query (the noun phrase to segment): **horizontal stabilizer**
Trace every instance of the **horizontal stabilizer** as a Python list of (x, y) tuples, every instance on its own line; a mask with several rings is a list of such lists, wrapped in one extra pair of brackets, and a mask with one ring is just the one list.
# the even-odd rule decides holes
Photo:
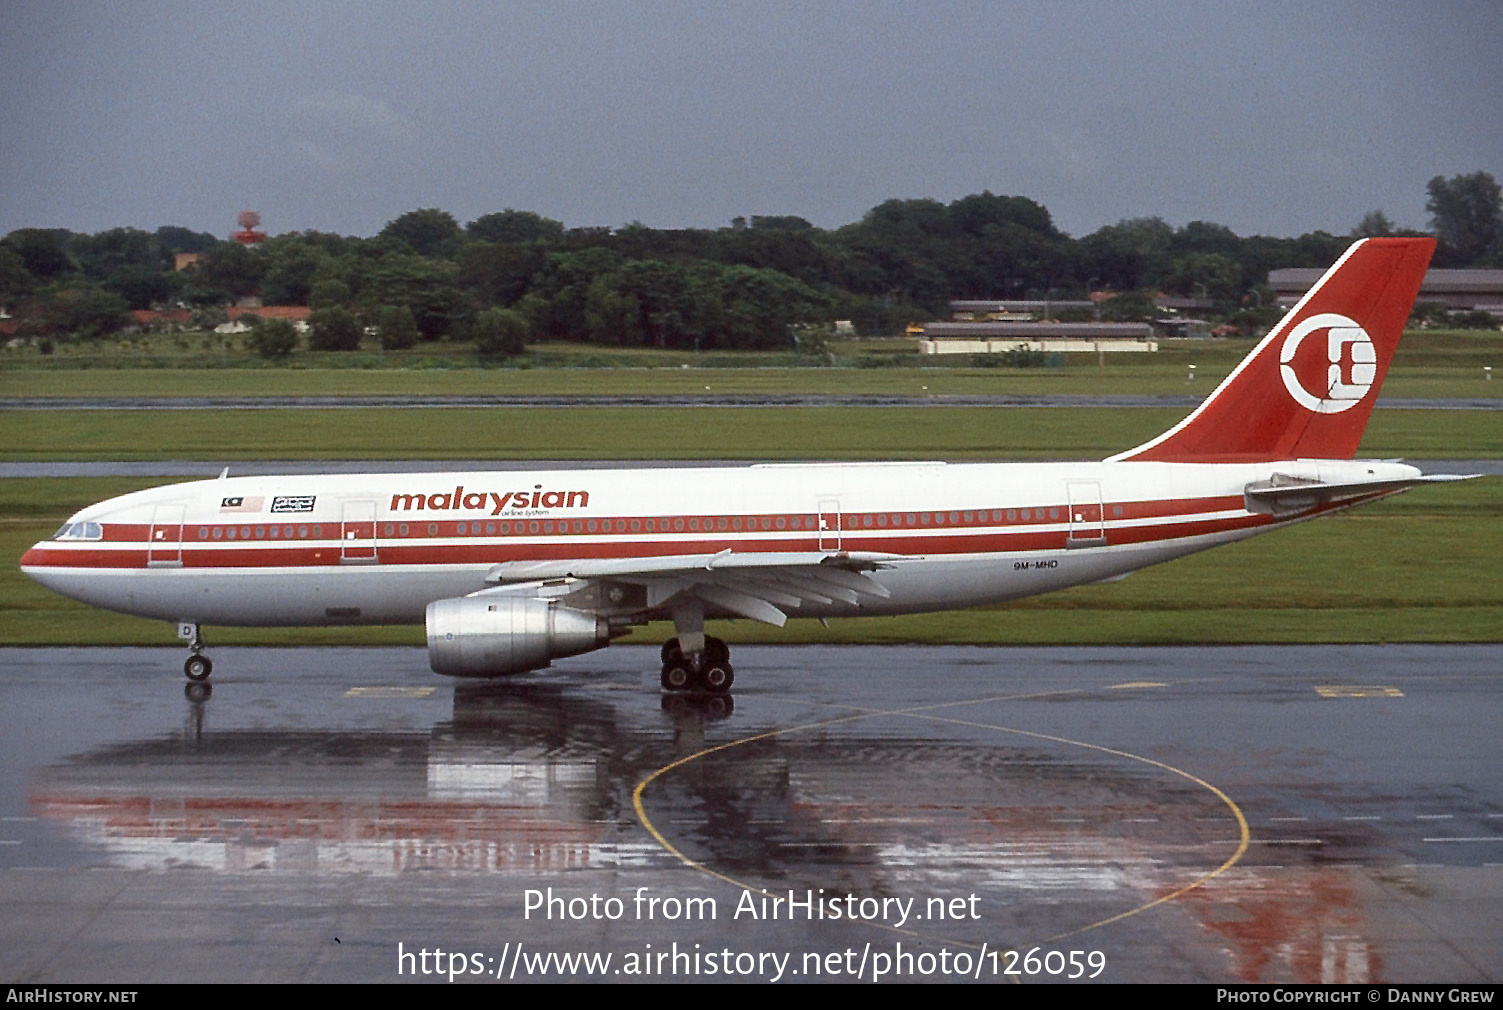
[(1336, 482), (1327, 482), (1285, 474), (1274, 474), (1271, 480), (1249, 483), (1244, 489), (1247, 510), (1281, 518), (1307, 512), (1323, 506), (1360, 502), (1374, 497), (1398, 492), (1420, 484), (1448, 482), (1471, 479), (1481, 475), (1418, 475), (1400, 478)]

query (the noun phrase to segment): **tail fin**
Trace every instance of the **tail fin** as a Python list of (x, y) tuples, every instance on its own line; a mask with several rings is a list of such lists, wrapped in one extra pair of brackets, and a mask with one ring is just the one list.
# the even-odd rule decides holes
[(1433, 239), (1376, 239), (1358, 240), (1196, 410), (1178, 425), (1147, 443), (1108, 458), (1113, 461), (1252, 462), (1304, 458), (1353, 459), (1435, 246)]

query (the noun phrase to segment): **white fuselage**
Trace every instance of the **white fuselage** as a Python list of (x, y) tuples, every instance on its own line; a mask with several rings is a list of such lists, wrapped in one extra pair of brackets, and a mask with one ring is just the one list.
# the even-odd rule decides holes
[(742, 554), (872, 553), (900, 559), (868, 574), (888, 595), (858, 602), (802, 600), (791, 615), (820, 617), (934, 611), (1007, 600), (1108, 578), (1329, 510), (1325, 506), (1279, 518), (1248, 508), (1245, 486), (1278, 474), (1331, 482), (1377, 475), (1399, 480), (1419, 472), (1401, 464), (1360, 461), (1288, 461), (1251, 464), (1112, 462), (1021, 464), (871, 463), (220, 478), (136, 492), (89, 507), (75, 515), (63, 535), (36, 545), (22, 560), (26, 574), (60, 593), (103, 608), (167, 620), (226, 625), (421, 624), (428, 603), (485, 590), (488, 574), (504, 563)]

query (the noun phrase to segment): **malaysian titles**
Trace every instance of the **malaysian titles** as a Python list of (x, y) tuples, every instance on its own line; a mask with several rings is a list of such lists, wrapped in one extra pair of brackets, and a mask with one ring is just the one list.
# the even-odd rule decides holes
[(508, 510), (567, 508), (586, 508), (589, 503), (589, 492), (581, 490), (544, 490), (540, 483), (531, 489), (502, 492), (490, 491), (467, 491), (463, 485), (456, 486), (452, 492), (392, 494), (389, 511), (488, 511), (493, 516)]

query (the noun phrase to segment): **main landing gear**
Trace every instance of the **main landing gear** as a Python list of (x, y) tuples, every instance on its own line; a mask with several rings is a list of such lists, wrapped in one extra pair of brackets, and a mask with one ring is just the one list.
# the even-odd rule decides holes
[(200, 682), (207, 680), (212, 671), (212, 663), (209, 657), (203, 653), (204, 646), (198, 623), (183, 622), (178, 625), (178, 636), (188, 642), (190, 653), (184, 664), (184, 672), (189, 681)]
[(663, 647), (661, 653), (662, 662), (661, 683), (663, 688), (670, 692), (696, 691), (717, 694), (728, 693), (734, 681), (734, 673), (729, 661), (729, 648), (723, 640), (705, 636), (703, 648), (697, 653), (688, 653), (681, 647), (679, 638), (670, 639)]

